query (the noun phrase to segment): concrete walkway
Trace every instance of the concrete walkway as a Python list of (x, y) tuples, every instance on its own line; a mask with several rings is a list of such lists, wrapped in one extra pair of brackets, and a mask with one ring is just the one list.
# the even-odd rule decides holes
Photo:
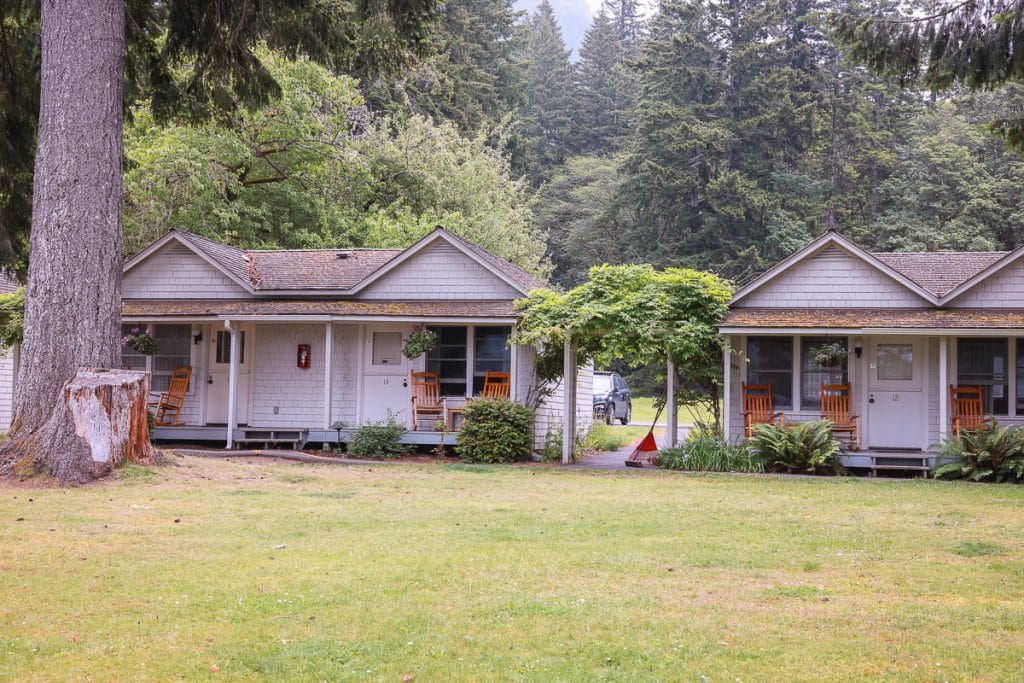
[[(625, 462), (640, 441), (638, 440), (614, 451), (598, 452), (583, 460), (565, 467), (571, 469), (612, 470), (638, 469), (625, 466)], [(678, 443), (682, 443), (687, 437), (692, 425), (679, 425)], [(664, 436), (656, 434), (656, 439), (659, 449), (664, 447)]]

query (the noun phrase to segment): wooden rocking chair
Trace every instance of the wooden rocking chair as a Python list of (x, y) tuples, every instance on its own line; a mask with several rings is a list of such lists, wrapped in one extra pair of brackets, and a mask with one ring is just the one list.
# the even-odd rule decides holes
[(162, 393), (157, 401), (149, 402), (148, 407), (155, 409), (155, 426), (179, 426), (183, 424), (180, 418), (181, 411), (189, 384), (192, 371), (192, 367), (180, 367), (174, 369), (167, 392)]
[(995, 418), (985, 418), (981, 386), (958, 386), (950, 385), (950, 406), (952, 418), (952, 427), (954, 436), (958, 438), (963, 430), (989, 429), (995, 426)]
[(483, 387), (480, 396), (486, 398), (503, 398), (508, 399), (510, 396), (510, 373), (506, 372), (490, 371), (485, 372)]
[(859, 451), (861, 445), (860, 422), (860, 416), (853, 414), (852, 407), (851, 388), (850, 384), (827, 384), (821, 383), (821, 418), (831, 423), (833, 435), (845, 435), (848, 451)]
[(445, 400), (440, 395), (439, 381), (436, 373), (428, 371), (418, 372), (412, 370), (410, 374), (411, 385), (412, 421), (413, 431), (418, 431), (419, 421), (423, 418), (432, 419), (436, 422), (445, 420)]
[(773, 411), (772, 387), (771, 383), (761, 384), (752, 384), (742, 383), (742, 401), (745, 435), (747, 439), (752, 438), (755, 425), (763, 424), (784, 424), (784, 417), (782, 412)]

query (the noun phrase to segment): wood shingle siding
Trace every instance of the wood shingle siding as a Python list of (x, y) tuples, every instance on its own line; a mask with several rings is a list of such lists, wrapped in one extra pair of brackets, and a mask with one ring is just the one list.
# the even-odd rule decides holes
[[(252, 402), (249, 422), (251, 426), (303, 428), (322, 424), (324, 420), (325, 325), (321, 324), (261, 325), (256, 336), (251, 379)], [(303, 369), (297, 367), (296, 350), (298, 343), (311, 345), (310, 368)]]
[(735, 303), (736, 307), (770, 307), (784, 303), (787, 307), (819, 308), (886, 307), (920, 307), (926, 303), (922, 298), (869, 264), (835, 246), (828, 246), (798, 263)]
[(360, 293), (361, 298), (369, 299), (416, 300), (482, 300), (515, 299), (523, 296), (519, 292), (451, 244), (438, 243), (422, 253), (418, 253)]
[(250, 296), (242, 287), (183, 245), (171, 243), (145, 261), (126, 273), (122, 285), (122, 294), (125, 299), (166, 299), (170, 300), (195, 299), (210, 299), (217, 300), (246, 298)]
[(1024, 258), (993, 274), (983, 281), (954, 299), (949, 303), (949, 307), (960, 308), (1020, 308), (1024, 302)]

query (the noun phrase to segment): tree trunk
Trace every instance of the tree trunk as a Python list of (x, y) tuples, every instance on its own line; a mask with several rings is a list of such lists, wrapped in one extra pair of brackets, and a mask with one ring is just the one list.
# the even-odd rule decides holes
[(119, 367), (121, 253), (123, 88), (125, 39), (123, 0), (41, 0), (41, 90), (23, 346), (14, 415), (8, 440), (0, 453), (0, 462), (30, 462), (55, 476), (61, 484), (81, 482), (95, 476), (92, 462), (74, 428), (70, 411), (63, 409), (62, 389), (81, 367)]

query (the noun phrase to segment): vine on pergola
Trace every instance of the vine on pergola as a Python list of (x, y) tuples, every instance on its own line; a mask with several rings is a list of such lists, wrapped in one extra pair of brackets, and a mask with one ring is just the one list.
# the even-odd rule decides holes
[(600, 366), (619, 359), (634, 367), (647, 364), (662, 364), (671, 359), (684, 382), (679, 397), (686, 403), (701, 397), (713, 398), (716, 407), (721, 377), (721, 360), (725, 342), (716, 329), (727, 311), (733, 285), (713, 274), (689, 269), (671, 268), (660, 271), (649, 265), (602, 265), (590, 268), (588, 281), (565, 293), (544, 289), (536, 290), (517, 304), (522, 313), (513, 341), (538, 347), (537, 367), (538, 379), (545, 382), (558, 382), (563, 374), (563, 348), (567, 339), (575, 345), (580, 365), (592, 359)]

